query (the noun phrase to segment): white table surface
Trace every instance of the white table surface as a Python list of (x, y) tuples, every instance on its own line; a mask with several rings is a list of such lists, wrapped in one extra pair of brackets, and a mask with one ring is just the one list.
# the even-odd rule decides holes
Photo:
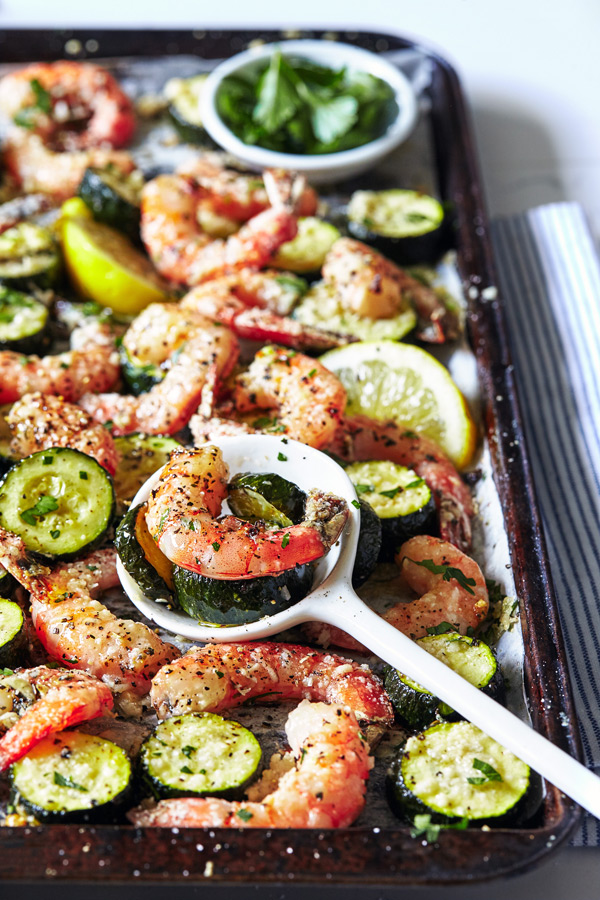
[[(292, 5), (272, 0), (229, 0), (221, 4), (198, 0), (162, 0), (106, 0), (91, 4), (76, 0), (0, 0), (0, 28), (80, 26), (128, 27), (138, 31), (156, 27), (322, 27), (391, 32), (418, 39), (442, 53), (457, 69), (471, 105), (490, 215), (517, 213), (540, 203), (567, 200), (580, 201), (589, 216), (597, 241), (600, 237), (600, 52), (600, 0), (507, 0), (493, 4), (488, 0), (325, 0), (306, 0)], [(600, 849), (566, 849), (553, 854), (534, 872), (485, 886), (404, 890), (342, 889), (345, 900), (389, 900), (401, 896), (432, 900), (518, 900), (596, 900), (600, 895)], [(6, 885), (2, 895), (14, 900), (81, 897), (81, 888), (48, 885), (31, 888)], [(104, 897), (152, 900), (168, 896), (165, 888), (102, 889), (98, 886), (85, 890), (86, 900)], [(316, 890), (283, 887), (264, 890), (246, 889), (245, 895), (263, 900), (306, 898)], [(237, 890), (182, 887), (177, 892), (177, 900), (199, 896), (223, 899), (242, 895)], [(321, 898), (343, 896), (333, 889), (317, 889)]]

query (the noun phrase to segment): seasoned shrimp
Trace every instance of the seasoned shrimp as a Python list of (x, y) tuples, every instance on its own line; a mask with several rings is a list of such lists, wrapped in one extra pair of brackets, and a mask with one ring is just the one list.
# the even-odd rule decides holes
[[(180, 175), (162, 175), (146, 184), (142, 192), (141, 207), (141, 235), (147, 250), (159, 272), (165, 276), (181, 284), (194, 285), (243, 268), (260, 268), (266, 265), (273, 254), (281, 244), (292, 239), (297, 233), (297, 222), (294, 212), (295, 192), (293, 187), (288, 190), (289, 196), (250, 219), (239, 231), (226, 239), (214, 239), (202, 230), (197, 220), (198, 205), (202, 193), (194, 180)], [(275, 178), (266, 172), (264, 178), (275, 194)], [(303, 184), (299, 181), (298, 191)]]
[(463, 550), (468, 550), (471, 544), (471, 519), (474, 513), (472, 498), (468, 487), (462, 480), (453, 464), (434, 441), (391, 422), (385, 423), (374, 421), (362, 416), (348, 416), (343, 419), (332, 442), (326, 448), (344, 461), (388, 460), (411, 468), (426, 481), (433, 494), (438, 511), (441, 537)]
[(5, 418), (12, 431), (11, 452), (15, 458), (22, 458), (38, 451), (55, 447), (66, 447), (78, 450), (94, 458), (112, 474), (116, 471), (119, 457), (111, 433), (79, 407), (54, 396), (36, 393), (24, 395), (13, 407)]
[(180, 448), (173, 451), (157, 486), (150, 496), (146, 518), (148, 528), (159, 548), (172, 562), (192, 571), (217, 579), (244, 579), (274, 574), (321, 558), (337, 539), (347, 519), (348, 511), (345, 501), (333, 495), (314, 490), (308, 491), (303, 522), (284, 528), (267, 528), (264, 524), (245, 522), (231, 515), (216, 521), (227, 494), (228, 468), (218, 447), (207, 445), (196, 449)]
[(178, 656), (178, 650), (158, 637), (152, 629), (142, 623), (119, 619), (91, 595), (119, 584), (116, 568), (116, 552), (112, 549), (96, 551), (77, 562), (62, 562), (48, 569), (29, 558), (21, 538), (0, 528), (0, 562), (30, 593), (32, 617), (37, 634), (49, 655), (63, 665), (85, 671), (101, 680), (119, 694), (122, 702), (147, 693), (150, 688), (150, 680), (163, 664)]
[[(405, 583), (418, 594), (418, 598), (408, 603), (399, 602), (381, 616), (400, 631), (414, 639), (423, 637), (442, 623), (449, 623), (462, 634), (473, 634), (486, 619), (489, 609), (489, 598), (485, 579), (477, 563), (450, 543), (428, 535), (419, 535), (404, 543), (396, 553), (395, 562), (400, 567)], [(326, 647), (331, 645), (360, 652), (370, 652), (360, 642), (342, 630), (326, 623), (309, 622), (302, 626), (308, 638)]]
[(367, 777), (373, 764), (368, 752), (368, 747), (353, 713), (344, 707), (304, 701), (288, 716), (286, 732), (296, 759), (296, 767), (282, 776), (276, 789), (261, 802), (232, 802), (215, 798), (186, 798), (162, 801), (150, 809), (137, 808), (128, 813), (129, 820), (138, 827), (230, 827), (287, 828), (343, 828), (353, 823), (364, 807)]
[(343, 307), (361, 316), (377, 319), (393, 317), (404, 307), (406, 297), (412, 303), (419, 319), (418, 337), (429, 342), (440, 343), (458, 336), (458, 319), (445, 305), (432, 288), (421, 283), (370, 247), (358, 241), (348, 238), (340, 238), (335, 242), (327, 255), (322, 271), (325, 284), (335, 291)]
[(0, 234), (21, 222), (48, 210), (52, 205), (52, 201), (46, 194), (38, 193), (16, 197), (0, 205)]
[(12, 120), (13, 126), (26, 129), (28, 133), (38, 135), (44, 143), (59, 151), (81, 151), (92, 147), (115, 148), (123, 147), (130, 141), (135, 129), (135, 116), (132, 102), (108, 71), (92, 63), (73, 61), (32, 64), (5, 76), (0, 82), (0, 110)]
[(85, 392), (97, 392), (109, 390), (118, 383), (120, 375), (119, 358), (115, 348), (115, 337), (109, 325), (93, 321), (75, 329), (71, 336), (71, 351), (45, 357), (29, 356), (6, 350), (0, 351), (0, 403), (11, 403), (28, 393), (39, 391), (44, 394), (59, 395), (69, 402), (77, 401)]
[(137, 318), (124, 341), (129, 350), (140, 354), (145, 361), (168, 365), (164, 379), (149, 391), (136, 397), (117, 394), (86, 394), (79, 399), (79, 405), (100, 422), (111, 422), (112, 434), (119, 435), (140, 431), (152, 434), (172, 434), (184, 427), (201, 402), (204, 391), (228, 375), (238, 359), (239, 346), (234, 334), (224, 326), (189, 312), (184, 316), (176, 305), (152, 304)]
[(270, 642), (250, 642), (237, 644), (217, 644), (193, 648), (178, 660), (163, 667), (152, 680), (151, 702), (160, 719), (189, 712), (218, 712), (235, 707), (252, 698), (307, 699), (341, 705), (350, 708), (360, 721), (381, 725), (391, 725), (394, 717), (390, 701), (381, 683), (366, 666), (334, 654), (312, 649), (301, 645)]
[(35, 745), (49, 735), (85, 721), (101, 716), (113, 707), (113, 698), (110, 688), (94, 677), (85, 673), (41, 666), (33, 669), (18, 669), (6, 680), (7, 685), (23, 682), (30, 687), (35, 700), (0, 739), (0, 771), (4, 771), (7, 767), (27, 753)]

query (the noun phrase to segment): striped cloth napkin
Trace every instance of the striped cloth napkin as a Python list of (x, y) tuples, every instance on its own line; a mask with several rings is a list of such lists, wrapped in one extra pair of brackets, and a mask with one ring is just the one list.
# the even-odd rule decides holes
[[(600, 770), (600, 264), (582, 208), (573, 203), (557, 203), (536, 208), (516, 216), (499, 219), (491, 225), (499, 278), (520, 395), (525, 432), (548, 546), (549, 559), (557, 596), (586, 764)], [(576, 846), (600, 846), (600, 822), (587, 815), (572, 842)]]

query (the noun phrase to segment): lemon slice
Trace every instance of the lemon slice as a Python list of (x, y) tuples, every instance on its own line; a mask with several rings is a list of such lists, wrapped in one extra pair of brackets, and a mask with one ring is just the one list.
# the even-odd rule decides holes
[(62, 219), (59, 227), (67, 271), (77, 292), (121, 314), (136, 314), (152, 302), (168, 300), (166, 287), (147, 258), (122, 234), (85, 216), (69, 214), (68, 209)]
[(348, 394), (347, 413), (361, 414), (380, 421), (395, 421), (435, 440), (459, 469), (471, 462), (476, 447), (477, 430), (466, 401), (445, 367), (427, 352), (415, 346), (389, 341), (378, 341), (351, 344), (328, 352), (320, 357), (320, 361), (341, 380)]

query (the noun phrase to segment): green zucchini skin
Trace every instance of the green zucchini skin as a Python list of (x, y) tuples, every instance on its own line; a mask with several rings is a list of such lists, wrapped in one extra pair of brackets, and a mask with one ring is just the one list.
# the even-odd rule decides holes
[(44, 290), (56, 287), (62, 276), (62, 260), (58, 244), (50, 231), (34, 223), (23, 222), (5, 231), (0, 237), (0, 283), (15, 290), (28, 291), (36, 287)]
[(149, 599), (159, 602), (171, 603), (174, 599), (172, 592), (153, 566), (149, 563), (137, 538), (135, 530), (137, 516), (142, 504), (129, 509), (117, 527), (115, 535), (115, 548), (125, 569), (136, 582), (142, 591)]
[(276, 576), (261, 576), (256, 578), (235, 580), (212, 579), (180, 567), (174, 566), (174, 577), (177, 605), (193, 618), (199, 621), (222, 626), (245, 624), (284, 611), (307, 595), (312, 587), (314, 575), (312, 564), (307, 564), (287, 570)]
[[(17, 604), (0, 596), (0, 668), (13, 668), (21, 662), (21, 655), (26, 645), (26, 639), (23, 612)], [(3, 591), (4, 578), (0, 578), (0, 591)]]
[(111, 170), (88, 167), (85, 171), (77, 191), (78, 195), (90, 210), (95, 220), (121, 231), (133, 240), (140, 243), (140, 206), (138, 194), (123, 177)]
[[(132, 767), (126, 753), (114, 743), (82, 732), (63, 732), (50, 736), (39, 743), (28, 754), (13, 765), (10, 770), (11, 802), (23, 808), (41, 822), (47, 823), (56, 822), (61, 823), (114, 822), (119, 820), (121, 811), (132, 797)], [(65, 779), (79, 787), (65, 785)], [(96, 775), (85, 777), (90, 771)]]
[(374, 572), (380, 555), (382, 540), (382, 522), (373, 509), (365, 500), (360, 499), (360, 528), (356, 555), (352, 575), (352, 584), (355, 589), (361, 586)]
[(156, 798), (192, 796), (217, 796), (230, 800), (241, 799), (245, 788), (253, 781), (258, 773), (262, 758), (262, 750), (255, 736), (240, 724), (211, 713), (192, 713), (168, 719), (160, 723), (142, 746), (139, 762), (141, 778)]
[(80, 554), (84, 549), (89, 552), (103, 541), (113, 520), (115, 505), (115, 498), (112, 479), (106, 470), (93, 458), (79, 451), (68, 448), (52, 448), (35, 453), (14, 463), (0, 482), (0, 526), (21, 536), (28, 550), (53, 558), (70, 559)]
[(0, 350), (10, 350), (24, 354), (41, 353), (48, 348), (50, 343), (49, 332), (49, 313), (47, 308), (39, 301), (32, 296), (0, 284)]
[[(233, 514), (241, 518), (252, 520), (258, 519), (286, 527), (292, 524), (298, 524), (303, 518), (306, 499), (306, 494), (293, 483), (274, 473), (261, 474), (241, 473), (234, 477), (228, 487), (228, 502)], [(266, 520), (265, 513), (273, 517)], [(262, 498), (266, 503), (261, 503)], [(288, 521), (283, 521), (282, 516)]]
[(160, 383), (166, 375), (166, 371), (159, 366), (149, 363), (144, 363), (134, 358), (122, 344), (119, 349), (121, 373), (131, 393), (138, 396), (151, 390), (151, 388)]
[[(386, 779), (386, 791), (389, 804), (396, 815), (412, 823), (416, 815), (429, 814), (432, 823), (452, 825), (467, 817), (469, 825), (502, 827), (522, 824), (534, 814), (541, 799), (541, 780), (531, 769), (470, 723), (464, 721), (452, 723), (438, 723), (420, 734), (408, 739), (397, 758), (393, 761)], [(503, 770), (502, 781), (470, 785), (466, 778), (480, 776), (482, 772), (469, 766), (476, 758), (490, 764), (498, 771)], [(429, 799), (427, 783), (419, 779), (419, 761), (426, 755), (425, 765), (429, 770), (429, 785), (435, 784), (435, 804)], [(444, 796), (444, 787), (452, 783), (455, 788)], [(457, 798), (456, 781), (460, 780), (461, 796)], [(485, 752), (481, 751), (483, 738)]]
[(298, 218), (298, 233), (294, 239), (280, 246), (273, 258), (271, 264), (276, 268), (300, 274), (308, 274), (320, 271), (325, 261), (327, 254), (335, 242), (341, 235), (339, 230), (331, 223), (319, 218), (310, 216)]
[(187, 78), (174, 78), (169, 80), (165, 86), (164, 92), (166, 97), (170, 102), (168, 109), (169, 116), (178, 134), (184, 142), (196, 145), (207, 144), (214, 145), (204, 127), (199, 112), (200, 97), (208, 74), (201, 74)]

